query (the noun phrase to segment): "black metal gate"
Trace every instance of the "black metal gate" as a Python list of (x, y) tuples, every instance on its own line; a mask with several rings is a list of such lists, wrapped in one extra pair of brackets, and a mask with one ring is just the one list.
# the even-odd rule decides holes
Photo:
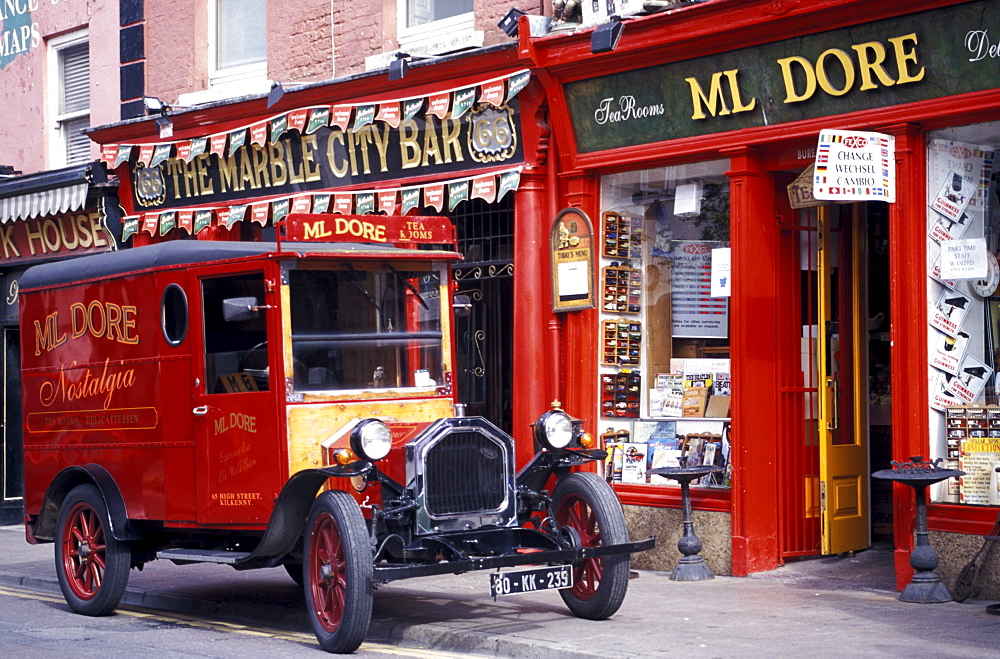
[(513, 194), (508, 194), (498, 203), (488, 204), (480, 200), (464, 201), (449, 215), (456, 224), (460, 251), (465, 257), (454, 269), (459, 294), (468, 295), (472, 304), (469, 315), (456, 317), (458, 400), (467, 405), (467, 414), (482, 416), (510, 434), (512, 428), (513, 276)]

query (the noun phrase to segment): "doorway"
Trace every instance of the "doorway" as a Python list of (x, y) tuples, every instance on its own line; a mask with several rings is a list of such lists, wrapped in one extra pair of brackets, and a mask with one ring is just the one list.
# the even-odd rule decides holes
[(781, 559), (792, 557), (837, 554), (865, 549), (891, 532), (891, 492), (872, 491), (871, 473), (891, 456), (888, 320), (889, 304), (886, 204), (874, 203), (828, 204), (779, 213), (789, 298), (799, 300), (781, 313), (782, 345), (789, 346), (781, 369), (780, 472)]

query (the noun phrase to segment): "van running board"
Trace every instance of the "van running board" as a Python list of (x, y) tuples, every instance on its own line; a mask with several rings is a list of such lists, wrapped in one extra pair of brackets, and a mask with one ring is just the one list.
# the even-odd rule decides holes
[(235, 564), (250, 556), (250, 552), (239, 552), (220, 550), (211, 550), (180, 548), (174, 548), (157, 551), (156, 557), (173, 561), (177, 563), (206, 563)]

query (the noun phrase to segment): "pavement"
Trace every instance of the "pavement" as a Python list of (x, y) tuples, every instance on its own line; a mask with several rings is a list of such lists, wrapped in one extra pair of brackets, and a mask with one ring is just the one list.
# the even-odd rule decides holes
[[(1000, 657), (1000, 617), (986, 611), (992, 601), (971, 600), (938, 604), (901, 603), (895, 590), (890, 549), (872, 549), (849, 556), (802, 560), (749, 578), (719, 577), (703, 582), (673, 582), (668, 572), (636, 570), (623, 606), (610, 620), (595, 622), (574, 618), (554, 591), (491, 598), (485, 572), (398, 581), (379, 587), (375, 595), (374, 614), (367, 641), (493, 657), (556, 658), (685, 656), (690, 657), (848, 657)], [(310, 632), (302, 592), (280, 568), (238, 572), (225, 565), (202, 564), (178, 566), (160, 559), (132, 572), (123, 605), (293, 631)], [(21, 526), (0, 526), (0, 585), (58, 594), (52, 544), (28, 545)]]

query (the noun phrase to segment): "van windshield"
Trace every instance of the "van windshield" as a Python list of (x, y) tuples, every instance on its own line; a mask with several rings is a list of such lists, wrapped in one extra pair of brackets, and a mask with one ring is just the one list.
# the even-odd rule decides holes
[(298, 391), (343, 390), (420, 387), (433, 387), (443, 384), (440, 273), (426, 266), (362, 263), (289, 271), (294, 388)]

